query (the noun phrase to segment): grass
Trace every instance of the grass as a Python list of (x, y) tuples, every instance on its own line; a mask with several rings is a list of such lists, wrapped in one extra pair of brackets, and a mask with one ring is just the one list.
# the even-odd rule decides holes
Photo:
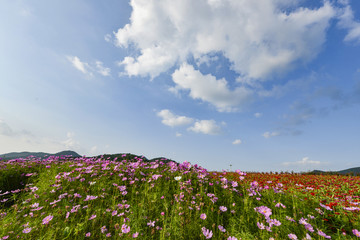
[(355, 193), (351, 201), (352, 209), (345, 210), (342, 205), (331, 206), (325, 205), (322, 196), (315, 196), (293, 188), (289, 190), (286, 185), (279, 183), (266, 187), (253, 180), (248, 182), (246, 174), (240, 171), (232, 172), (211, 173), (201, 167), (185, 162), (179, 165), (173, 162), (165, 163), (161, 161), (147, 162), (140, 158), (112, 161), (101, 158), (89, 158), (61, 159), (57, 157), (50, 157), (46, 160), (32, 159), (22, 159), (0, 162), (0, 239), (133, 239), (241, 239), (247, 240), (258, 239), (308, 239), (325, 239), (327, 235), (333, 239), (353, 239), (359, 237), (360, 221), (358, 203)]

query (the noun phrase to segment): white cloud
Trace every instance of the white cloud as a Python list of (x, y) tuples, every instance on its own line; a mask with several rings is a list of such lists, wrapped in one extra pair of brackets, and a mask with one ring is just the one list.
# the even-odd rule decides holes
[(280, 135), (280, 133), (275, 131), (276, 132), (265, 132), (263, 135), (264, 138), (268, 138)]
[(243, 142), (239, 139), (237, 139), (233, 141), (232, 144), (235, 145), (241, 144)]
[(95, 72), (97, 72), (103, 76), (110, 76), (111, 69), (104, 66), (102, 62), (98, 60), (95, 61), (95, 64), (91, 64), (91, 66), (89, 63), (81, 61), (78, 56), (67, 56), (68, 61), (70, 61), (75, 68), (83, 73), (89, 77), (93, 77)]
[(338, 26), (341, 28), (347, 29), (348, 31), (347, 35), (345, 36), (344, 41), (350, 42), (351, 41), (356, 41), (360, 44), (360, 22), (355, 20), (354, 19), (354, 14), (350, 6), (346, 0), (343, 4), (346, 6), (341, 10), (342, 12), (339, 18)]
[(262, 115), (263, 114), (258, 112), (253, 115), (257, 118), (260, 118)]
[(293, 162), (283, 162), (282, 164), (286, 166), (293, 165), (305, 166), (308, 165), (319, 165), (323, 163), (319, 161), (317, 161), (309, 160), (309, 157), (306, 157), (302, 158), (302, 160)]
[(110, 34), (106, 34), (104, 37), (104, 40), (107, 42), (112, 42), (112, 36)]
[(211, 135), (217, 135), (221, 133), (221, 127), (217, 125), (215, 121), (213, 120), (198, 120), (200, 121), (196, 121), (192, 127), (188, 128), (189, 131), (192, 131), (196, 133), (201, 133)]
[(172, 78), (176, 85), (175, 87), (170, 90), (174, 91), (185, 90), (190, 90), (189, 95), (194, 99), (200, 99), (204, 101), (208, 102), (212, 104), (220, 111), (231, 111), (235, 110), (235, 107), (242, 104), (248, 102), (251, 97), (251, 91), (243, 87), (238, 87), (231, 91), (228, 86), (227, 82), (224, 78), (220, 79), (216, 79), (215, 77), (210, 74), (204, 75), (199, 71), (194, 69), (192, 65), (184, 63), (181, 67), (172, 74)]
[(88, 63), (84, 62), (83, 62), (76, 56), (68, 56), (67, 58), (77, 70), (81, 71), (84, 74), (92, 75), (90, 67)]
[(110, 76), (110, 72), (111, 72), (110, 68), (104, 67), (102, 62), (101, 61), (97, 61), (95, 62), (98, 73), (99, 73), (104, 76)]
[(330, 21), (336, 14), (335, 9), (329, 1), (325, 1), (321, 7), (312, 9), (300, 6), (301, 1), (268, 0), (242, 0), (226, 0), (222, 1), (214, 0), (175, 0), (169, 1), (147, 0), (132, 0), (130, 4), (133, 10), (130, 19), (130, 23), (119, 29), (115, 34), (117, 45), (126, 48), (130, 45), (138, 50), (138, 54), (125, 57), (121, 62), (127, 74), (131, 76), (135, 75), (155, 77), (179, 63), (185, 62), (189, 56), (194, 57), (195, 61), (213, 53), (221, 53), (231, 62), (233, 70), (245, 78), (256, 79), (266, 79), (274, 74), (286, 72), (297, 62), (307, 62), (316, 57), (325, 41), (326, 32)]
[(191, 118), (184, 116), (178, 116), (174, 114), (169, 110), (168, 109), (164, 109), (157, 113), (158, 116), (162, 118), (162, 123), (165, 125), (172, 126), (170, 127), (178, 126), (187, 125), (191, 124), (194, 120)]
[(181, 137), (183, 135), (181, 133), (177, 132), (176, 133), (176, 137)]
[(67, 138), (66, 140), (61, 142), (62, 145), (66, 147), (66, 149), (73, 150), (75, 150), (79, 148), (80, 146), (79, 142), (75, 140), (75, 133), (71, 132), (67, 132)]

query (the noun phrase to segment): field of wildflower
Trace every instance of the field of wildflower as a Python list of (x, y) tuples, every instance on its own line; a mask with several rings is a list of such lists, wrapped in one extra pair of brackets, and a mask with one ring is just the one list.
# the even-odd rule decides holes
[(229, 240), (278, 239), (360, 239), (360, 177), (346, 176), (330, 176), (293, 174), (247, 173), (237, 170), (233, 172), (209, 172), (202, 167), (185, 162), (180, 164), (171, 161), (166, 163), (160, 160), (149, 162), (139, 157), (130, 160), (125, 157), (112, 160), (103, 157), (95, 158), (80, 158), (50, 157), (46, 159), (16, 159), (0, 162), (0, 239), (134, 239), (225, 239)]

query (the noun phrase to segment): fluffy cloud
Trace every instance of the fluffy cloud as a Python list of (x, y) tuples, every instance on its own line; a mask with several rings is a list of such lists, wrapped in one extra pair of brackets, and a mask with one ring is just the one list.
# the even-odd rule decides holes
[(164, 109), (157, 113), (158, 116), (162, 118), (162, 123), (165, 125), (171, 126), (172, 127), (177, 126), (188, 125), (192, 123), (193, 121), (193, 119), (185, 116), (178, 116), (174, 114), (169, 110), (168, 109)]
[(204, 101), (208, 102), (212, 104), (220, 111), (231, 111), (235, 109), (235, 106), (243, 104), (247, 102), (251, 97), (251, 91), (243, 87), (238, 87), (231, 91), (228, 86), (227, 82), (224, 78), (218, 79), (210, 74), (204, 75), (199, 71), (194, 69), (192, 65), (184, 63), (181, 67), (172, 74), (172, 78), (176, 85), (171, 91), (189, 90), (189, 95), (194, 99), (200, 99)]
[(199, 133), (211, 135), (217, 135), (221, 133), (221, 127), (217, 125), (215, 121), (213, 120), (198, 120), (200, 121), (196, 121), (192, 127), (188, 128), (189, 131), (192, 131), (196, 133)]
[(146, 0), (132, 0), (130, 4), (133, 10), (130, 19), (130, 23), (119, 29), (115, 34), (117, 45), (126, 48), (130, 46), (138, 50), (138, 54), (125, 57), (121, 62), (127, 74), (132, 75), (149, 76), (153, 78), (166, 71), (178, 63), (186, 62), (189, 56), (194, 57), (195, 61), (213, 53), (222, 53), (230, 62), (234, 71), (244, 78), (257, 79), (265, 79), (277, 73), (286, 72), (295, 62), (308, 62), (318, 54), (324, 42), (329, 22), (336, 14), (336, 8), (328, 1), (324, 1), (323, 5), (318, 8), (309, 8), (300, 6), (301, 1), (266, 0), (246, 0), (242, 1), (234, 0), (219, 1), (215, 0), (174, 0), (170, 1)]
[(237, 139), (233, 141), (232, 144), (235, 145), (241, 144), (243, 142), (239, 139)]
[(309, 160), (309, 157), (306, 157), (302, 158), (302, 160), (293, 162), (283, 162), (283, 165), (287, 166), (292, 165), (304, 166), (309, 165), (320, 165), (321, 163), (322, 162), (318, 161)]

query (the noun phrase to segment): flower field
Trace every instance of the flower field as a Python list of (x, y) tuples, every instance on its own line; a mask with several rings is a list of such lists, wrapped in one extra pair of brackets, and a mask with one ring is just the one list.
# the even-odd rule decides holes
[(238, 170), (234, 172), (209, 172), (202, 167), (185, 162), (181, 164), (160, 161), (149, 162), (137, 157), (128, 161), (123, 159), (112, 160), (101, 158), (78, 158), (50, 157), (46, 160), (34, 159), (17, 159), (0, 162), (0, 239), (177, 239), (225, 239), (229, 240), (242, 239), (247, 240), (260, 239), (360, 239), (360, 177), (287, 174), (244, 173)]

